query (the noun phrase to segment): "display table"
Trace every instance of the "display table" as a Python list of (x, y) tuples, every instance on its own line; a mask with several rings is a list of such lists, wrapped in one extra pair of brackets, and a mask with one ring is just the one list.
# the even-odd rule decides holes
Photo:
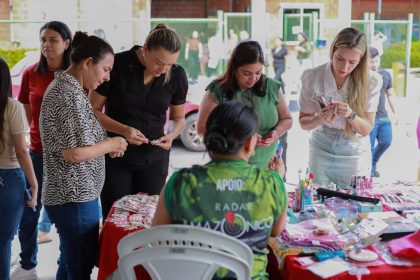
[[(132, 232), (139, 230), (139, 228), (127, 230), (123, 227), (119, 227), (108, 219), (104, 224), (99, 238), (98, 267), (98, 280), (110, 280), (114, 278), (118, 265), (118, 258), (117, 247), (120, 240), (125, 236)], [(290, 280), (311, 279), (321, 279), (296, 261), (296, 256), (286, 256), (284, 259), (284, 265), (280, 268), (277, 257), (274, 253), (279, 251), (269, 249), (267, 272), (270, 274), (270, 279), (286, 279)], [(416, 280), (420, 278), (420, 266), (403, 267), (399, 266), (393, 266), (385, 263), (378, 266), (369, 266), (370, 274), (362, 276), (362, 279), (395, 280)], [(137, 279), (151, 279), (142, 266), (139, 266), (135, 268)], [(289, 223), (286, 227), (290, 233), (297, 232), (304, 234), (306, 229), (300, 225), (297, 227)], [(356, 276), (350, 275), (347, 271), (327, 279), (356, 279)], [(321, 219), (313, 219), (312, 223), (322, 227)], [(109, 215), (110, 218), (116, 209), (112, 208)], [(308, 227), (307, 231), (311, 232), (312, 228)], [(392, 204), (390, 208), (396, 208)], [(337, 235), (334, 239), (340, 239)], [(387, 193), (388, 199), (391, 195)], [(277, 248), (274, 243), (273, 248)], [(331, 235), (334, 232), (330, 230)], [(400, 187), (399, 192), (402, 192)], [(400, 194), (395, 194), (400, 197)]]
[[(392, 266), (386, 264), (374, 267), (369, 267), (370, 273), (369, 275), (363, 275), (361, 279), (374, 280), (416, 280), (420, 278), (420, 266), (406, 267), (402, 267)], [(286, 257), (284, 267), (280, 271), (281, 279), (295, 280), (306, 279), (304, 280), (318, 279), (322, 279), (303, 267), (296, 261), (296, 257), (290, 256)], [(356, 276), (350, 275), (347, 271), (338, 275), (328, 278), (329, 279), (352, 280), (356, 279)]]
[[(125, 236), (132, 232), (139, 230), (139, 229), (130, 230), (126, 230), (121, 227), (117, 227), (114, 223), (105, 221), (104, 225), (100, 234), (99, 241), (99, 246), (98, 261), (97, 265), (98, 269), (98, 280), (112, 279), (113, 273), (117, 270), (118, 266), (118, 254), (117, 250), (118, 242)], [(137, 279), (151, 279), (145, 270), (140, 266), (135, 268)], [(109, 215), (110, 218), (115, 209), (116, 208), (112, 208)]]

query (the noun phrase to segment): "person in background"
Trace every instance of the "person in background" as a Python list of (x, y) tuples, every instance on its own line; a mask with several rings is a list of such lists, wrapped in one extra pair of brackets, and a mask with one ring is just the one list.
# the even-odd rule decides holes
[[(269, 279), (266, 273), (268, 237), (280, 234), (285, 227), (287, 203), (287, 194), (281, 177), (284, 176), (284, 167), (281, 161), (274, 157), (270, 164), (271, 170), (262, 170), (247, 162), (254, 152), (258, 138), (258, 123), (257, 116), (253, 109), (241, 102), (235, 101), (228, 101), (218, 106), (211, 112), (206, 125), (206, 131), (204, 141), (211, 158), (210, 162), (202, 166), (195, 165), (190, 168), (184, 168), (174, 173), (161, 193), (153, 221), (153, 226), (172, 223), (199, 226), (221, 231), (219, 224), (228, 223), (236, 233), (244, 232), (238, 235), (223, 233), (234, 236), (248, 245), (254, 253), (254, 259), (252, 271), (252, 279)], [(223, 181), (235, 182), (237, 187), (233, 190), (224, 187), (219, 183)], [(231, 211), (228, 205), (240, 204), (239, 210)], [(260, 227), (246, 227), (246, 223), (253, 224), (260, 224)], [(217, 275), (223, 277), (228, 275)]]
[(240, 31), (238, 44), (242, 42), (250, 41), (250, 38), (249, 33), (245, 30), (241, 30), (243, 31)]
[(201, 32), (200, 35), (203, 50), (202, 55), (199, 59), (200, 63), (200, 74), (204, 76), (207, 76), (208, 70), (209, 55), (208, 38), (207, 34), (205, 32)]
[(285, 69), (285, 65), (286, 61), (285, 58), (288, 53), (287, 48), (284, 47), (283, 39), (279, 37), (275, 39), (275, 46), (272, 50), (273, 61), (273, 65), (275, 74), (275, 79), (279, 80), (281, 83), (281, 88), (283, 92), (284, 93), (285, 93), (284, 86), (284, 82), (281, 75), (284, 73)]
[(121, 137), (107, 138), (104, 130), (94, 113), (84, 89), (94, 89), (109, 78), (114, 60), (114, 54), (111, 46), (99, 37), (91, 36), (79, 31), (75, 35), (72, 43), (71, 64), (67, 70), (58, 74), (48, 88), (46, 92), (41, 106), (40, 119), (40, 133), (43, 149), (44, 179), (43, 184), (42, 201), (51, 220), (55, 225), (60, 238), (60, 256), (56, 279), (81, 280), (90, 279), (90, 275), (96, 260), (99, 229), (99, 209), (98, 198), (101, 192), (105, 178), (105, 162), (104, 155), (109, 154), (113, 157), (122, 157), (128, 143)]
[(372, 47), (376, 48), (378, 52), (379, 57), (383, 55), (384, 51), (383, 45), (387, 40), (388, 39), (386, 35), (379, 31), (375, 31), (374, 33), (374, 37), (372, 41)]
[(250, 159), (250, 163), (255, 164), (261, 169), (266, 169), (271, 159), (276, 153), (278, 138), (282, 136), (292, 125), (292, 118), (285, 101), (279, 82), (262, 74), (264, 66), (264, 54), (261, 47), (257, 41), (248, 41), (241, 43), (235, 48), (229, 61), (225, 73), (220, 77), (211, 82), (208, 86), (207, 91), (201, 102), (197, 123), (197, 131), (200, 135), (204, 135), (206, 131), (206, 125), (207, 119), (210, 113), (217, 105), (230, 100), (234, 100), (241, 101), (251, 107), (256, 111), (259, 118), (260, 125), (259, 130), (260, 137), (258, 140), (254, 155)]
[[(18, 228), (19, 222), (25, 208), (29, 208), (32, 212), (37, 205), (38, 185), (31, 159), (28, 152), (25, 137), (28, 129), (26, 119), (22, 105), (17, 101), (12, 98), (12, 83), (9, 68), (4, 60), (0, 57), (0, 279), (5, 280), (10, 280), (11, 245)], [(26, 202), (28, 207), (25, 207), (25, 192), (26, 187), (25, 176), (28, 183), (28, 188), (32, 198)]]
[[(181, 47), (180, 40), (177, 34), (163, 24), (159, 24), (148, 35), (143, 47), (134, 46), (131, 50), (116, 54), (114, 67), (111, 73), (111, 80), (89, 93), (89, 97), (95, 113), (110, 136), (121, 135), (130, 143), (123, 159), (106, 157), (106, 178), (104, 187), (101, 197), (103, 217), (107, 216), (114, 202), (126, 195), (142, 192), (152, 195), (159, 194), (165, 183), (168, 172), (169, 158), (169, 153), (173, 140), (177, 138), (185, 126), (184, 111), (184, 106), (188, 89), (188, 81), (184, 69), (176, 63)], [(165, 134), (164, 129), (168, 109), (170, 118), (174, 124), (174, 128), (171, 133)], [(105, 113), (102, 112), (105, 105)]]
[(223, 57), (224, 59), (224, 50), (223, 43), (220, 31), (218, 30), (214, 35), (209, 38), (208, 43), (209, 56), (208, 67), (207, 77), (211, 77), (213, 74), (217, 74), (219, 62)]
[[(286, 60), (285, 58), (288, 53), (287, 48), (284, 47), (284, 43), (282, 38), (278, 37), (275, 40), (275, 46), (272, 50), (273, 61), (273, 65), (275, 74), (275, 79), (281, 82), (281, 89), (284, 95), (286, 94), (284, 86), (284, 81), (282, 78), (282, 74), (284, 73), (286, 64)], [(287, 132), (285, 132), (279, 139), (281, 147), (283, 148), (282, 159), (287, 171), (287, 164), (286, 160), (287, 154)], [(285, 176), (283, 179), (286, 180)]]
[(380, 75), (383, 81), (380, 93), (379, 101), (374, 123), (374, 126), (370, 134), (370, 138), (372, 153), (372, 168), (371, 175), (378, 178), (380, 174), (377, 168), (377, 164), (380, 158), (383, 154), (390, 146), (393, 138), (392, 131), (392, 124), (385, 106), (385, 99), (386, 99), (392, 112), (392, 118), (394, 119), (394, 123), (397, 124), (395, 107), (393, 103), (394, 92), (391, 75), (385, 70), (379, 67), (381, 60), (377, 49), (372, 47), (370, 49), (370, 70)]
[(312, 51), (311, 44), (311, 43), (308, 36), (304, 33), (303, 32), (299, 32), (297, 36), (299, 43), (296, 47), (295, 45), (295, 49), (297, 52), (297, 58), (301, 66), (303, 66), (310, 59)]
[(187, 42), (185, 48), (185, 59), (188, 63), (188, 69), (189, 79), (190, 79), (192, 84), (193, 84), (197, 83), (198, 73), (199, 75), (200, 69), (200, 61), (203, 55), (203, 46), (199, 38), (199, 34), (198, 31), (193, 31), (192, 36)]
[(40, 243), (50, 241), (52, 239), (47, 235), (51, 227), (51, 222), (44, 210), (41, 221), (38, 229), (38, 221), (42, 205), (41, 200), (43, 173), (43, 162), (42, 147), (39, 129), (39, 118), (41, 105), (46, 88), (54, 78), (54, 73), (58, 71), (67, 69), (70, 64), (70, 57), (72, 34), (69, 28), (65, 23), (57, 21), (52, 21), (44, 24), (40, 29), (39, 35), (41, 52), (39, 61), (24, 70), (18, 100), (22, 103), (25, 110), (27, 120), (30, 127), (30, 135), (29, 152), (32, 160), (39, 187), (38, 202), (35, 212), (29, 208), (24, 210), (20, 223), (18, 235), (21, 247), (20, 259), (20, 263), (15, 265), (12, 269), (11, 278), (15, 280), (22, 279), (36, 279), (37, 275), (36, 271), (38, 246), (37, 245), (37, 231)]
[(229, 29), (228, 36), (226, 43), (226, 47), (225, 48), (227, 52), (226, 55), (226, 59), (229, 60), (234, 49), (237, 45), (239, 41), (239, 38), (235, 30), (233, 29)]
[(365, 34), (354, 28), (345, 28), (339, 32), (333, 41), (330, 48), (330, 62), (305, 71), (302, 76), (302, 88), (299, 101), (300, 109), (299, 120), (301, 127), (305, 130), (313, 130), (309, 142), (309, 167), (316, 177), (312, 182), (329, 186), (331, 181), (340, 186), (350, 186), (352, 176), (370, 176), (371, 170), (371, 155), (370, 142), (368, 136), (374, 126), (375, 113), (378, 106), (379, 96), (382, 80), (379, 74), (369, 72), (369, 56)]

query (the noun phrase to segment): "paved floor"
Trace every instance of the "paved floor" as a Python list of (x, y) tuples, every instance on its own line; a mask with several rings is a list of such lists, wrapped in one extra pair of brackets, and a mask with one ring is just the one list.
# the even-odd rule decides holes
[[(408, 87), (409, 94), (409, 98), (398, 98), (396, 102), (399, 115), (399, 125), (394, 127), (394, 140), (392, 145), (389, 150), (385, 153), (378, 166), (382, 176), (375, 181), (382, 182), (392, 182), (399, 179), (413, 181), (415, 180), (420, 159), (420, 150), (417, 149), (416, 134), (416, 123), (420, 110), (420, 78), (410, 75)], [(309, 133), (302, 130), (298, 123), (298, 112), (293, 112), (294, 124), (289, 133), (288, 168), (288, 182), (297, 182), (297, 170), (300, 168), (305, 169), (307, 165), (308, 153), (308, 139)], [(58, 248), (58, 236), (53, 228), (51, 235), (54, 241), (39, 246), (39, 260), (38, 271), (41, 279), (55, 279), (55, 273), (57, 268), (56, 261), (59, 255)], [(187, 151), (178, 143), (176, 143), (171, 153), (170, 166), (170, 172), (179, 168), (191, 165), (195, 163), (200, 164), (204, 163), (208, 160), (208, 156), (203, 153), (195, 153)], [(199, 83), (192, 86), (188, 98), (198, 104), (210, 79), (200, 77)], [(13, 246), (13, 253), (16, 255), (19, 251), (19, 244), (16, 237)], [(293, 104), (297, 99), (297, 95), (290, 95), (288, 92), (288, 100)], [(96, 279), (97, 271), (96, 268), (92, 275), (92, 279)]]

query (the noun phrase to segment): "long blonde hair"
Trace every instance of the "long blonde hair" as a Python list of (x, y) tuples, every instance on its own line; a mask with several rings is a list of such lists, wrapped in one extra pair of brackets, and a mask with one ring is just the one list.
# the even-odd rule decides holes
[[(333, 60), (334, 52), (340, 47), (352, 49), (360, 54), (361, 58), (358, 64), (350, 74), (348, 82), (348, 101), (349, 107), (361, 117), (365, 117), (365, 108), (368, 101), (369, 81), (369, 64), (367, 52), (367, 41), (364, 33), (357, 29), (350, 27), (342, 30), (338, 33), (331, 45), (330, 52), (330, 59)], [(351, 126), (348, 122), (346, 125), (346, 135), (353, 139), (355, 135), (351, 128)]]

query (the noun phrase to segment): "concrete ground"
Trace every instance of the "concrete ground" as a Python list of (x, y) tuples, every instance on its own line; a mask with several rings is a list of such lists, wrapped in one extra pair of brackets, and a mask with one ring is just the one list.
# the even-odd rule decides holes
[[(409, 75), (408, 84), (408, 93), (409, 97), (403, 98), (397, 98), (395, 102), (398, 112), (399, 125), (393, 127), (394, 131), (394, 139), (393, 143), (380, 160), (378, 167), (381, 174), (380, 178), (375, 179), (376, 182), (393, 182), (397, 180), (415, 181), (416, 177), (418, 165), (420, 162), (420, 151), (417, 147), (416, 132), (416, 125), (417, 119), (420, 113), (420, 77), (413, 75)], [(288, 163), (288, 182), (297, 182), (297, 171), (299, 168), (306, 169), (308, 160), (308, 139), (309, 133), (301, 129), (298, 122), (298, 111), (292, 112), (294, 121), (293, 127), (289, 132), (288, 140), (289, 144), (287, 165)], [(39, 273), (40, 279), (47, 280), (55, 279), (55, 274), (57, 267), (56, 261), (59, 254), (59, 242), (57, 234), (54, 227), (50, 235), (54, 241), (39, 246), (39, 264), (37, 268)], [(202, 164), (208, 161), (208, 156), (204, 153), (196, 153), (187, 151), (180, 143), (175, 143), (171, 153), (170, 164), (170, 172), (186, 166), (194, 164)], [(210, 79), (201, 76), (198, 83), (190, 87), (190, 91), (188, 99), (198, 104), (200, 103), (201, 98)], [(287, 92), (287, 98), (290, 103), (292, 109), (296, 109), (298, 95)], [(19, 244), (16, 237), (13, 244), (13, 249), (14, 257), (16, 257), (19, 251)], [(92, 279), (96, 279), (97, 270), (96, 267), (92, 275)]]

